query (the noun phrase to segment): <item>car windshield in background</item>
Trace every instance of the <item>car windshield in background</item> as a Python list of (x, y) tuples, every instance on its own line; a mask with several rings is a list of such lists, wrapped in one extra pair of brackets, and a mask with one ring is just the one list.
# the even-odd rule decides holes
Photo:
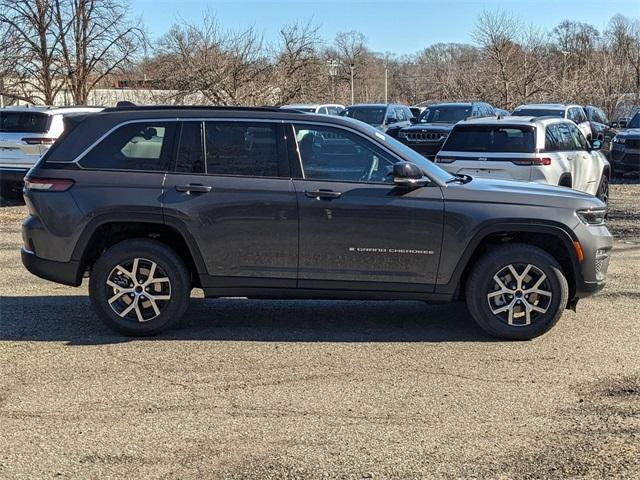
[(534, 131), (529, 127), (507, 126), (479, 126), (463, 125), (454, 129), (447, 139), (443, 149), (447, 151), (484, 152), (495, 152), (528, 153), (534, 152), (535, 146)]
[(33, 133), (43, 133), (48, 130), (51, 116), (36, 112), (27, 112), (5, 111), (0, 113), (0, 132)]
[(420, 117), (419, 123), (456, 123), (471, 116), (472, 108), (469, 106), (442, 106), (440, 107), (430, 107), (425, 110)]
[(371, 125), (379, 125), (383, 124), (386, 107), (366, 106), (353, 106), (345, 109), (340, 115), (356, 119)]
[(640, 128), (640, 112), (637, 112), (629, 122), (627, 125), (627, 128)]
[(315, 113), (316, 109), (316, 107), (282, 107), (283, 109), (288, 110), (293, 110), (302, 112), (307, 113)]
[(526, 108), (521, 108), (523, 109), (518, 109), (512, 112), (511, 116), (539, 117), (548, 116), (562, 118), (564, 117), (564, 110), (554, 109), (548, 109)]

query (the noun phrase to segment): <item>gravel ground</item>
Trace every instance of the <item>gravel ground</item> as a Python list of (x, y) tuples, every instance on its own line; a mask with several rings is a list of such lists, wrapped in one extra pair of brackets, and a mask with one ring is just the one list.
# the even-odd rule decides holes
[(85, 285), (75, 290), (29, 276), (19, 261), (19, 225), (26, 212), (21, 205), (0, 208), (0, 366), (0, 479), (61, 478), (181, 478), (640, 478), (640, 184), (613, 185), (610, 225), (617, 237), (607, 288), (599, 295), (581, 302), (576, 313), (569, 311), (549, 334), (530, 342), (501, 342), (487, 337), (473, 324), (463, 305), (428, 306), (418, 302), (365, 302), (212, 300), (194, 299), (182, 327), (158, 338), (132, 340), (116, 336), (100, 324), (90, 308)]

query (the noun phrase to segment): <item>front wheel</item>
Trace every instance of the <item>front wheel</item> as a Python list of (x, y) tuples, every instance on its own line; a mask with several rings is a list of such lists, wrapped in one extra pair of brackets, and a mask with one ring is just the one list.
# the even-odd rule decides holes
[(146, 239), (135, 239), (121, 242), (111, 247), (100, 256), (92, 268), (89, 286), (90, 299), (97, 314), (108, 326), (123, 334), (136, 336), (156, 334), (176, 324), (184, 314), (188, 304), (190, 293), (189, 274), (181, 258), (172, 250), (160, 242)]
[(524, 244), (509, 244), (495, 248), (481, 258), (472, 269), (466, 284), (466, 299), (468, 309), (479, 326), (492, 336), (509, 339), (524, 340), (532, 339), (550, 330), (560, 318), (568, 301), (568, 283), (559, 264), (549, 253), (535, 246)]

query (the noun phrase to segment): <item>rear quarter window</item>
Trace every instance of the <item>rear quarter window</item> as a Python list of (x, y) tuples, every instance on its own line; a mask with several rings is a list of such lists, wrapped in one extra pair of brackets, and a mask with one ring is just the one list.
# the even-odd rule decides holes
[(163, 171), (167, 169), (170, 154), (175, 122), (135, 122), (120, 126), (89, 151), (79, 162), (83, 168), (118, 170)]
[(535, 135), (533, 129), (529, 127), (505, 126), (457, 126), (448, 137), (442, 149), (448, 151), (491, 152), (531, 153), (535, 151)]
[(49, 115), (37, 112), (27, 112), (5, 111), (0, 113), (0, 132), (13, 133), (46, 133), (48, 130), (51, 123), (51, 116)]

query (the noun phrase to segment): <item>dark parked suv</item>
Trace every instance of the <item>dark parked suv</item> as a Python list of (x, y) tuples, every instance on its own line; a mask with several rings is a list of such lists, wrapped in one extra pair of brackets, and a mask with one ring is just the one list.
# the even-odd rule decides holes
[(89, 293), (96, 312), (108, 325), (125, 334), (154, 334), (176, 323), (185, 312), (192, 287), (202, 288), (207, 297), (244, 296), (252, 298), (403, 299), (446, 302), (464, 298), (474, 319), (492, 336), (527, 340), (552, 328), (566, 307), (603, 288), (613, 239), (604, 223), (605, 205), (594, 197), (559, 187), (451, 175), (382, 132), (352, 119), (270, 109), (228, 108), (125, 107), (70, 120), (63, 136), (27, 174), (24, 196), (30, 212), (23, 224), (23, 264), (34, 274), (56, 282), (77, 286), (89, 275)]
[(401, 129), (398, 134), (399, 140), (429, 159), (433, 160), (443, 144), (449, 133), (457, 122), (471, 118), (492, 116), (496, 115), (494, 109), (490, 104), (479, 102), (469, 103), (443, 103), (431, 105), (422, 112), (415, 125)]

